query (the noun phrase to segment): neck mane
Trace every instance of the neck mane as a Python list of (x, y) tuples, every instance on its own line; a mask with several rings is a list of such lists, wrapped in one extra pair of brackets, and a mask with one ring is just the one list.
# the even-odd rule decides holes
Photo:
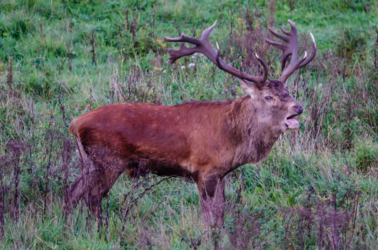
[(257, 106), (253, 104), (250, 96), (239, 98), (239, 99), (231, 103), (231, 108), (225, 119), (225, 132), (229, 135), (229, 139), (235, 146), (235, 156), (232, 163), (233, 168), (249, 163), (257, 163), (267, 158), (274, 144), (280, 136), (273, 133), (271, 128), (269, 125), (260, 123), (258, 119), (259, 111)]

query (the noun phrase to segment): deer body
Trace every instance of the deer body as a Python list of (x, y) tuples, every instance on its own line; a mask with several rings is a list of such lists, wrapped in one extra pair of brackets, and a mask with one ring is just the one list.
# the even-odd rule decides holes
[[(97, 198), (100, 192), (102, 196), (106, 194), (122, 172), (126, 172), (131, 177), (136, 177), (145, 173), (151, 173), (163, 176), (174, 176), (188, 178), (198, 183), (211, 179), (224, 177), (227, 173), (244, 164), (257, 162), (266, 158), (277, 138), (263, 123), (259, 123), (251, 97), (247, 96), (232, 102), (195, 102), (174, 106), (137, 103), (112, 104), (101, 107), (74, 119), (71, 124), (70, 131), (76, 138), (81, 150), (80, 154), (86, 156), (91, 155), (91, 160), (94, 164), (93, 171), (97, 171), (99, 165), (107, 166), (108, 171), (113, 172), (113, 175), (99, 175), (91, 180), (93, 194), (91, 194), (88, 201), (90, 209), (95, 215), (99, 200)], [(109, 149), (105, 159), (93, 152), (99, 149)], [(85, 188), (83, 184), (74, 189), (80, 193), (76, 198), (80, 198)]]
[(215, 52), (208, 41), (208, 37), (215, 24), (203, 32), (200, 40), (187, 37), (164, 39), (173, 42), (179, 41), (193, 43), (196, 47), (188, 48), (182, 44), (179, 50), (170, 50), (170, 61), (173, 62), (179, 58), (197, 52), (203, 53), (221, 69), (237, 77), (242, 87), (248, 95), (234, 101), (222, 102), (194, 102), (173, 106), (138, 103), (128, 103), (107, 105), (91, 111), (73, 120), (70, 126), (70, 131), (76, 138), (77, 145), (84, 164), (79, 176), (68, 190), (69, 201), (64, 206), (73, 207), (83, 196), (91, 212), (99, 217), (101, 213), (101, 200), (114, 184), (118, 177), (125, 171), (130, 177), (137, 177), (149, 173), (165, 176), (185, 177), (197, 183), (204, 220), (209, 225), (223, 225), (225, 197), (224, 192), (225, 185), (224, 177), (238, 167), (247, 163), (254, 163), (264, 160), (281, 134), (290, 129), (298, 129), (298, 122), (294, 117), (302, 113), (303, 108), (289, 93), (284, 84), (286, 80), (295, 69), (305, 66), (315, 55), (316, 50), (314, 41), (314, 50), (309, 60), (305, 57), (297, 62), (297, 38), (295, 24), (290, 21), (293, 30), (284, 32), (289, 38), (273, 33), (288, 44), (281, 44), (267, 39), (267, 42), (283, 49), (283, 65), (291, 54), (291, 62), (279, 80), (267, 80), (267, 67), (263, 61), (257, 57), (265, 70), (264, 77), (252, 76), (225, 64), (219, 57), (219, 50)]
[(79, 139), (84, 148), (89, 148), (98, 146), (110, 148), (113, 152), (110, 158), (123, 159), (126, 170), (131, 176), (137, 170), (127, 166), (144, 160), (149, 171), (158, 175), (169, 175), (187, 177), (196, 179), (199, 172), (216, 174), (222, 176), (238, 166), (248, 163), (255, 163), (266, 158), (277, 137), (265, 126), (259, 123), (249, 96), (231, 102), (195, 102), (172, 106), (138, 103), (113, 104), (101, 107), (74, 119), (70, 127), (70, 132)]

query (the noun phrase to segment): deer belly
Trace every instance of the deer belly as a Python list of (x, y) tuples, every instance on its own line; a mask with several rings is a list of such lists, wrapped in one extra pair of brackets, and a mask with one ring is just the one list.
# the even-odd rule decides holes
[(148, 174), (155, 174), (159, 176), (165, 176), (186, 177), (190, 177), (190, 172), (185, 167), (181, 166), (173, 161), (166, 160), (162, 159), (140, 159), (138, 160), (133, 160), (127, 167), (125, 171), (129, 176), (134, 178), (144, 176)]

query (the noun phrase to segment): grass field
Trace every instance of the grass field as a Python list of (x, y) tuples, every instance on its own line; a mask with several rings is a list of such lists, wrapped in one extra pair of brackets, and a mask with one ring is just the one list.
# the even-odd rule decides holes
[[(223, 60), (238, 67), (241, 60), (251, 73), (256, 66), (251, 53), (257, 52), (270, 65), (270, 80), (280, 76), (279, 53), (262, 42), (268, 36), (267, 27), (288, 27), (288, 18), (296, 22), (301, 41), (300, 56), (310, 45), (309, 32), (314, 34), (318, 49), (316, 59), (289, 79), (288, 87), (293, 96), (304, 105), (305, 112), (299, 117), (300, 129), (282, 136), (275, 145), (267, 160), (259, 164), (243, 166), (228, 175), (226, 186), (226, 223), (217, 237), (222, 249), (378, 249), (378, 1), (366, 0), (211, 1), (134, 0), (122, 1), (100, 0), (1, 0), (0, 5), (0, 249), (213, 249), (212, 232), (203, 225), (196, 185), (182, 179), (168, 179), (155, 186), (163, 178), (151, 176), (135, 182), (122, 175), (103, 202), (103, 221), (97, 222), (90, 216), (84, 202), (67, 215), (62, 209), (64, 191), (79, 173), (80, 160), (68, 128), (73, 118), (106, 104), (124, 102), (142, 102), (172, 105), (194, 100), (209, 101), (235, 99), (244, 95), (235, 78), (226, 74), (201, 55), (178, 60), (173, 66), (169, 64), (166, 49), (177, 45), (163, 43), (163, 37), (177, 37), (183, 33), (197, 37), (217, 19), (218, 23), (210, 38), (212, 44), (219, 43)], [(188, 68), (189, 63), (195, 63), (195, 68)]]

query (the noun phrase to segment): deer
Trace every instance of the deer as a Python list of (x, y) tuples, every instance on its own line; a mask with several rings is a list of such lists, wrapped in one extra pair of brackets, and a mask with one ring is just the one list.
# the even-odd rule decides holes
[[(170, 64), (181, 58), (196, 53), (203, 54), (220, 69), (236, 77), (246, 95), (235, 100), (210, 102), (196, 101), (172, 106), (144, 103), (121, 103), (102, 106), (73, 119), (68, 130), (75, 136), (78, 150), (83, 163), (79, 176), (67, 190), (68, 200), (63, 204), (66, 208), (75, 206), (83, 197), (92, 215), (101, 217), (101, 201), (122, 173), (126, 173), (131, 179), (150, 172), (159, 176), (168, 176), (186, 178), (197, 184), (203, 220), (206, 226), (223, 225), (225, 205), (225, 176), (242, 165), (264, 161), (282, 133), (300, 128), (296, 117), (303, 113), (303, 106), (292, 97), (285, 85), (287, 80), (294, 71), (305, 66), (316, 57), (316, 45), (314, 37), (310, 32), (312, 40), (312, 52), (308, 58), (306, 51), (303, 57), (298, 59), (298, 38), (296, 25), (293, 21), (288, 20), (291, 27), (290, 32), (281, 28), (282, 34), (269, 27), (269, 31), (282, 42), (265, 39), (268, 44), (282, 50), (281, 59), (282, 75), (276, 80), (267, 80), (268, 68), (263, 59), (255, 55), (263, 70), (262, 76), (255, 76), (227, 64), (221, 59), (219, 45), (215, 51), (209, 41), (209, 36), (218, 21), (203, 31), (200, 40), (183, 34), (178, 38), (164, 38), (165, 42), (181, 43), (179, 50), (168, 49)], [(192, 44), (192, 47), (187, 47), (185, 43)], [(105, 154), (98, 153), (100, 148)]]

